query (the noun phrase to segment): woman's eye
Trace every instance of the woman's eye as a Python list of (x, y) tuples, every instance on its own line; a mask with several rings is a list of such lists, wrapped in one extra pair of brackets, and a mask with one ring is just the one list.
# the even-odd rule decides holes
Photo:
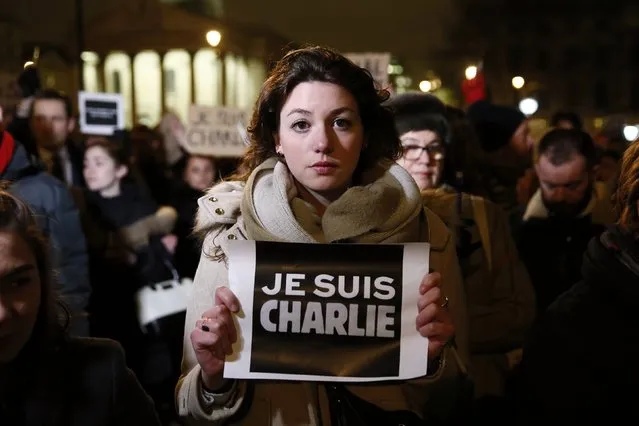
[(334, 123), (338, 128), (347, 129), (351, 127), (351, 121), (343, 118), (339, 118), (335, 120)]
[(310, 128), (310, 124), (308, 122), (304, 121), (297, 121), (299, 122), (295, 122), (292, 126), (293, 129), (299, 131), (304, 131), (309, 129)]

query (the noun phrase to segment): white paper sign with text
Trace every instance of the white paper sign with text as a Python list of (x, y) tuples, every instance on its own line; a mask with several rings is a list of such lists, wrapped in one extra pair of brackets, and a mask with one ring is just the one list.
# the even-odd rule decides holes
[(429, 270), (429, 245), (425, 243), (382, 245), (336, 244), (308, 244), (241, 241), (230, 241), (228, 251), (230, 287), (241, 303), (241, 313), (235, 317), (239, 338), (225, 364), (224, 376), (228, 378), (315, 381), (365, 382), (410, 379), (426, 375), (428, 341), (419, 334), (416, 327), (420, 283)]
[(217, 107), (194, 105), (190, 106), (186, 137), (183, 142), (183, 147), (189, 154), (222, 157), (240, 157), (244, 155), (247, 147), (243, 136), (238, 130), (238, 124), (244, 126), (248, 123), (250, 112), (246, 109), (230, 107)]
[(111, 136), (116, 130), (124, 129), (124, 119), (123, 96), (117, 93), (101, 93), (79, 92), (78, 98), (80, 118), (80, 131), (85, 134), (107, 136)]

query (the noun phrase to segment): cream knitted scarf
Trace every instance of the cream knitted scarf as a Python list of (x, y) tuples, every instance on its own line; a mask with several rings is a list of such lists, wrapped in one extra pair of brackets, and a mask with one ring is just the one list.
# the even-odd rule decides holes
[(248, 237), (254, 240), (311, 243), (318, 242), (327, 243), (345, 240), (360, 243), (389, 243), (412, 242), (419, 240), (420, 214), (423, 208), (421, 195), (411, 176), (400, 166), (389, 161), (381, 162), (375, 167), (363, 173), (362, 184), (350, 188), (338, 199), (328, 205), (323, 216), (319, 218), (313, 208), (301, 199), (286, 165), (272, 157), (254, 170), (246, 185), (241, 203), (241, 211)]

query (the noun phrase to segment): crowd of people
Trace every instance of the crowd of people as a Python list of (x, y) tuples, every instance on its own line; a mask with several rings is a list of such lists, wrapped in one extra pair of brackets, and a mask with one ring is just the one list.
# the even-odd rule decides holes
[[(639, 254), (635, 253), (638, 224), (637, 145), (593, 139), (575, 113), (557, 113), (547, 133), (537, 142), (530, 135), (528, 118), (513, 107), (496, 105), (483, 98), (462, 109), (447, 105), (431, 94), (409, 92), (392, 96), (377, 86), (370, 74), (330, 48), (312, 47), (289, 51), (273, 68), (262, 87), (247, 130), (250, 144), (243, 158), (234, 160), (188, 155), (177, 141), (184, 131), (176, 117), (168, 114), (155, 130), (141, 124), (108, 138), (78, 134), (70, 98), (55, 90), (42, 90), (30, 67), (21, 79), (24, 101), (4, 124), (0, 149), (0, 245), (0, 423), (29, 425), (146, 425), (169, 424), (316, 425), (420, 424), (451, 425), (481, 424), (588, 423), (605, 415), (633, 416), (636, 348), (633, 342)], [(383, 244), (429, 242), (429, 273), (422, 277), (415, 328), (429, 341), (425, 376), (398, 382), (328, 386), (324, 383), (224, 379), (224, 364), (240, 335), (233, 318), (242, 308), (229, 286), (228, 243), (233, 240)], [(186, 310), (142, 327), (137, 316), (136, 294), (141, 288), (178, 277), (194, 280)], [(602, 351), (602, 341), (617, 343), (613, 351)]]

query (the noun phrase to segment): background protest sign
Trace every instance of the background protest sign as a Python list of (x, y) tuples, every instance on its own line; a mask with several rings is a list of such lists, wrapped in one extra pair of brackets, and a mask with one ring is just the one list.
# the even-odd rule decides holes
[(230, 287), (241, 303), (242, 313), (236, 317), (239, 337), (232, 356), (227, 359), (224, 372), (225, 378), (358, 382), (407, 379), (424, 376), (427, 369), (427, 339), (421, 337), (416, 329), (417, 306), (420, 282), (429, 269), (429, 245), (422, 243), (398, 245), (305, 244), (241, 241), (234, 241), (229, 244), (229, 271)]
[(123, 98), (121, 94), (111, 93), (101, 93), (79, 92), (80, 132), (87, 134), (109, 136), (113, 134), (115, 130), (124, 129), (124, 119)]
[(380, 87), (386, 89), (389, 85), (388, 67), (391, 60), (391, 53), (348, 53), (344, 55), (354, 63), (359, 66), (368, 70)]
[(228, 107), (216, 107), (192, 105), (190, 109), (186, 136), (183, 147), (189, 154), (222, 157), (239, 157), (243, 156), (247, 146), (240, 131), (238, 131), (238, 123), (245, 127), (249, 120), (249, 111), (244, 109)]

